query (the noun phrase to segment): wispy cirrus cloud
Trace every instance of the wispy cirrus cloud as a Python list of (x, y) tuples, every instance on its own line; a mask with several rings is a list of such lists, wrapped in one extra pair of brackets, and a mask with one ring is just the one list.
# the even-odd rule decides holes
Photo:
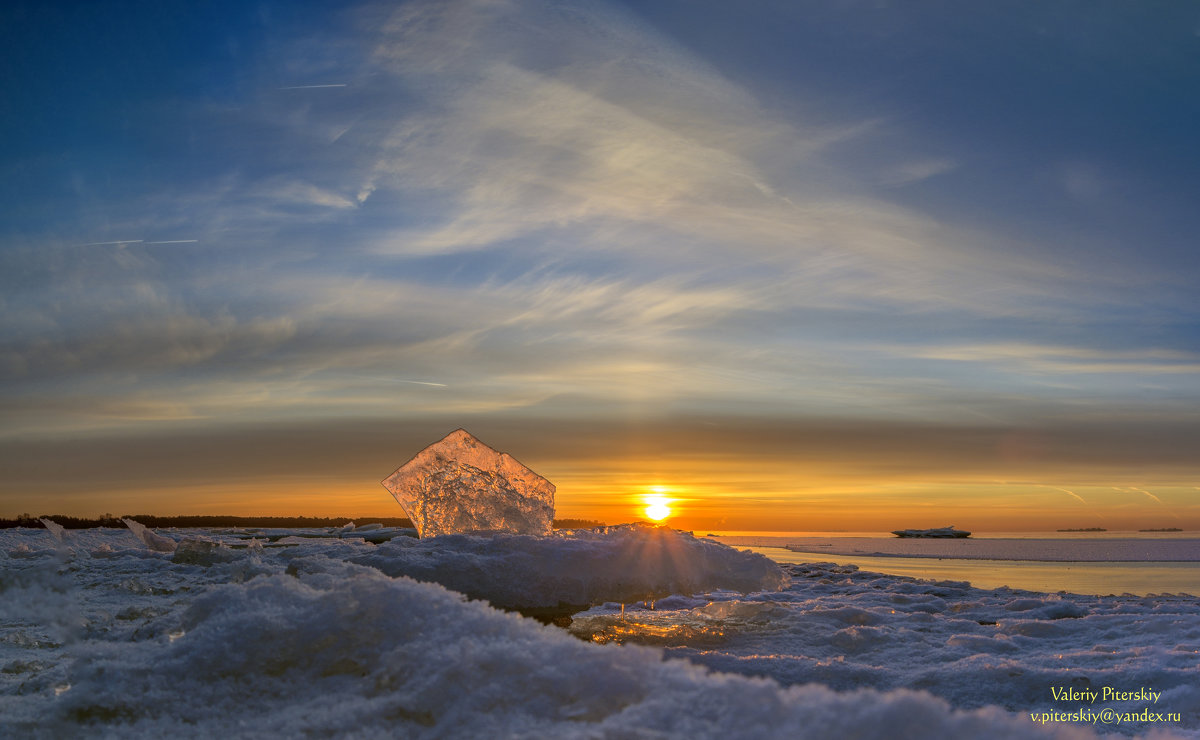
[(353, 208), (357, 205), (354, 199), (304, 181), (277, 178), (255, 185), (252, 191), (252, 195), (268, 206), (307, 206), (324, 208), (343, 209)]
[(915, 347), (910, 350), (916, 356), (930, 359), (1007, 366), (1031, 372), (1066, 375), (1079, 374), (1193, 375), (1200, 373), (1200, 354), (1182, 350), (1166, 348), (1122, 349), (1101, 349), (1084, 347), (1006, 343), (989, 344), (968, 344), (953, 346)]
[(884, 306), (910, 311), (965, 311), (985, 317), (1086, 311), (1094, 300), (1121, 301), (1094, 279), (1038, 258), (1036, 247), (995, 234), (945, 222), (871, 194), (878, 177), (898, 186), (955, 170), (957, 163), (946, 157), (913, 158), (856, 180), (830, 153), (886, 131), (890, 125), (879, 117), (818, 125), (778, 115), (704, 62), (635, 18), (602, 5), (571, 7), (535, 3), (408, 3), (383, 24), (371, 64), (416, 104), (390, 126), (350, 135), (371, 167), (356, 191), (360, 204), (391, 190), (397, 199), (430, 198), (437, 204), (425, 217), (380, 230), (366, 246), (376, 254), (409, 257), (502, 249), (572, 268), (597, 252), (640, 272), (706, 268), (727, 282), (748, 284), (763, 275), (791, 288), (777, 305)]
[(879, 175), (879, 179), (885, 186), (896, 186), (914, 184), (956, 169), (959, 164), (948, 158), (929, 158), (910, 161), (884, 169)]

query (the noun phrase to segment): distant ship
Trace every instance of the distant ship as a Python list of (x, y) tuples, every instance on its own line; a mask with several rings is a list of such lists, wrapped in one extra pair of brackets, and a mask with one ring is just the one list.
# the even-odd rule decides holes
[(965, 538), (969, 537), (971, 533), (966, 531), (956, 530), (952, 525), (947, 527), (921, 530), (913, 529), (892, 531), (892, 533), (901, 538)]
[(1080, 528), (1058, 529), (1057, 532), (1106, 532), (1107, 529), (1099, 527), (1090, 527), (1088, 528)]
[(1180, 532), (1184, 530), (1177, 528), (1159, 528), (1157, 529), (1143, 529), (1137, 530), (1140, 532)]

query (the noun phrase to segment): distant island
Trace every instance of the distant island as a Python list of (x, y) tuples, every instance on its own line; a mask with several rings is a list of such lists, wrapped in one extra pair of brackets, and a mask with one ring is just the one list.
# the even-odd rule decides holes
[(1106, 532), (1107, 529), (1099, 527), (1090, 527), (1088, 528), (1078, 528), (1058, 529), (1057, 532)]
[(1173, 528), (1165, 528), (1143, 529), (1137, 530), (1140, 532), (1179, 532), (1184, 531), (1180, 528), (1171, 527)]

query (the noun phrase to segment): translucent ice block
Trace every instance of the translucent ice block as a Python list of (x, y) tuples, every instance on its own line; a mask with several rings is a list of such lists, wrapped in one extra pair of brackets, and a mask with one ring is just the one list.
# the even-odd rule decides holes
[(381, 482), (393, 495), (417, 528), (420, 537), (481, 531), (501, 531), (522, 534), (545, 535), (550, 533), (553, 519), (555, 486), (508, 455), (492, 449), (464, 430), (458, 429), (422, 451)]

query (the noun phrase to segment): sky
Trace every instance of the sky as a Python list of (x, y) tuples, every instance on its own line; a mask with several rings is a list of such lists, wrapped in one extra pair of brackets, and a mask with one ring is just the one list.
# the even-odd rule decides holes
[(558, 516), (630, 522), (653, 493), (669, 499), (677, 527), (722, 530), (875, 530), (952, 525), (986, 531), (1079, 527), (1200, 529), (1200, 214), (1194, 204), (1200, 189), (1200, 9), (1194, 3), (679, 0), (644, 2), (484, 0), (348, 4), (344, 2), (13, 2), (0, 9), (0, 421), (0, 513), (397, 516), (400, 510), (379, 481), (425, 446), (461, 426), (556, 483)]

